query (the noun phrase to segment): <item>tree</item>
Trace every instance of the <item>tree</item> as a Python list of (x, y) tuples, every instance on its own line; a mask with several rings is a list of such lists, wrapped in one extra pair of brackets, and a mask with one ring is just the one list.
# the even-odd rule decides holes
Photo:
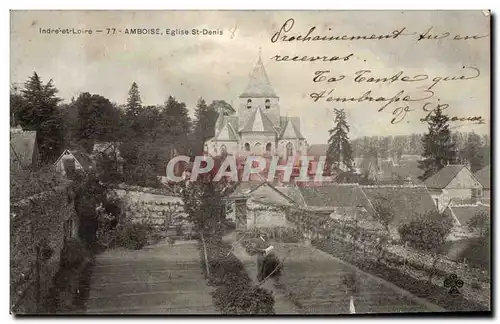
[(119, 119), (120, 115), (117, 109), (111, 103), (108, 99), (101, 96), (86, 92), (81, 94), (74, 103), (77, 113), (77, 128), (75, 133), (77, 141), (82, 144), (88, 153), (92, 152), (94, 144), (96, 140), (105, 141), (113, 140), (118, 138)]
[(468, 134), (467, 139), (463, 151), (463, 156), (468, 162), (470, 166), (471, 171), (474, 173), (484, 167), (483, 160), (483, 154), (481, 137), (473, 132)]
[(491, 228), (490, 221), (490, 217), (487, 211), (485, 210), (478, 210), (475, 214), (468, 222), (468, 226), (471, 231), (476, 232), (481, 236), (479, 237), (488, 238), (489, 238), (490, 228)]
[(328, 141), (329, 145), (327, 151), (326, 163), (329, 167), (333, 164), (337, 169), (341, 163), (345, 164), (349, 170), (351, 170), (353, 161), (352, 156), (352, 151), (348, 135), (349, 130), (349, 126), (347, 123), (345, 111), (342, 109), (335, 109), (336, 117), (334, 123), (337, 125), (329, 131), (330, 137)]
[(390, 206), (390, 201), (382, 197), (378, 197), (380, 198), (376, 199), (373, 205), (375, 212), (373, 216), (384, 228), (389, 236), (391, 236), (390, 225), (394, 219), (395, 215), (394, 211)]
[(126, 108), (127, 115), (134, 117), (138, 116), (142, 107), (142, 101), (140, 95), (139, 88), (136, 82), (134, 81), (131, 86), (130, 91), (129, 89)]
[(452, 220), (448, 217), (436, 211), (431, 211), (406, 224), (402, 224), (398, 229), (402, 242), (408, 242), (409, 245), (415, 248), (426, 251), (436, 250), (444, 244), (453, 226)]
[(203, 146), (206, 140), (214, 136), (216, 127), (216, 122), (219, 115), (223, 116), (225, 112), (233, 110), (231, 106), (224, 101), (214, 101), (209, 105), (207, 106), (204, 99), (200, 97), (195, 109), (195, 114), (194, 127), (192, 137), (192, 150), (194, 154), (197, 154), (203, 152)]
[(26, 104), (23, 97), (19, 87), (18, 85), (12, 85), (10, 91), (10, 125), (13, 126), (17, 126), (20, 122), (20, 114), (23, 108)]
[(224, 188), (228, 185), (224, 178), (217, 182), (212, 181), (214, 174), (208, 173), (200, 176), (196, 181), (183, 184), (182, 195), (185, 210), (188, 215), (189, 221), (193, 223), (200, 232), (212, 237), (217, 241), (222, 239), (222, 231), (225, 223), (224, 204), (223, 198), (224, 194)]
[(455, 151), (449, 128), (449, 117), (442, 112), (442, 109), (437, 108), (428, 121), (428, 133), (425, 134), (422, 140), (422, 143), (424, 151), (422, 154), (423, 160), (419, 162), (419, 167), (424, 173), (418, 178), (423, 181), (441, 169), (446, 165), (455, 161)]
[(56, 96), (58, 91), (50, 79), (45, 85), (35, 71), (34, 74), (26, 81), (24, 89), (21, 92), (23, 100), (18, 102), (22, 106), (15, 108), (18, 109), (16, 119), (24, 129), (37, 131), (37, 137), (40, 153), (42, 163), (47, 164), (51, 162), (57, 158), (61, 152), (64, 142), (64, 130), (62, 116), (58, 108), (58, 103), (62, 100)]
[(171, 143), (176, 143), (173, 147), (178, 153), (188, 153), (189, 148), (188, 135), (192, 128), (190, 117), (185, 103), (179, 102), (173, 97), (170, 95), (160, 115), (161, 121), (163, 125), (167, 130), (166, 136)]

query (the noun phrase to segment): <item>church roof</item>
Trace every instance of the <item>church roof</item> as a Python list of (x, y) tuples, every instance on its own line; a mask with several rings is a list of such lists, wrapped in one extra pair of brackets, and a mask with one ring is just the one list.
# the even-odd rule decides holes
[(295, 138), (303, 139), (304, 138), (300, 132), (299, 127), (297, 127), (296, 123), (294, 123), (293, 117), (287, 117), (287, 119), (282, 129), (280, 136), (280, 138), (286, 139)]
[(239, 138), (237, 132), (234, 128), (233, 125), (232, 120), (228, 118), (223, 125), (216, 135), (216, 139), (220, 141), (237, 141)]
[(274, 126), (265, 113), (263, 113), (261, 109), (257, 107), (247, 121), (241, 132), (276, 132)]
[(271, 84), (263, 64), (261, 58), (259, 57), (258, 61), (252, 72), (249, 77), (249, 82), (244, 92), (240, 96), (240, 98), (278, 98)]

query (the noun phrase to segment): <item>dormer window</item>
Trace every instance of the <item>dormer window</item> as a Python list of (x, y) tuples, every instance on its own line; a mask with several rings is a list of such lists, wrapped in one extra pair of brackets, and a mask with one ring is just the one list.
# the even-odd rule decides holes
[(266, 99), (265, 102), (265, 107), (266, 109), (270, 109), (271, 105), (270, 99)]
[(251, 108), (252, 106), (252, 101), (253, 100), (249, 99), (247, 101), (247, 108)]

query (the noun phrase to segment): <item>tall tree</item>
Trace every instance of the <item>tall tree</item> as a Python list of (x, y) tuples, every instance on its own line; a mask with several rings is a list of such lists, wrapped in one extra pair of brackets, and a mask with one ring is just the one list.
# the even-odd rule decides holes
[(480, 136), (473, 132), (468, 134), (467, 141), (465, 144), (462, 154), (470, 166), (472, 172), (475, 172), (481, 169), (484, 165), (483, 156), (482, 142)]
[(335, 109), (336, 117), (334, 121), (335, 127), (329, 130), (330, 137), (328, 141), (329, 147), (328, 145), (327, 153), (326, 162), (328, 166), (334, 165), (337, 168), (339, 168), (342, 162), (350, 171), (352, 169), (352, 165), (353, 161), (352, 156), (352, 149), (350, 144), (348, 135), (349, 131), (349, 126), (347, 122), (345, 111), (342, 109)]
[(16, 118), (24, 129), (37, 131), (37, 136), (41, 159), (42, 163), (51, 163), (61, 152), (64, 141), (64, 127), (62, 117), (57, 104), (62, 100), (56, 96), (58, 91), (50, 79), (45, 85), (35, 71), (34, 74), (26, 81), (24, 89), (21, 92), (23, 100), (22, 107), (19, 107), (18, 115)]
[(424, 173), (418, 178), (423, 181), (438, 171), (446, 165), (455, 161), (455, 152), (454, 145), (451, 138), (451, 134), (449, 128), (449, 117), (443, 113), (442, 109), (438, 108), (434, 112), (428, 122), (428, 133), (425, 134), (422, 140), (423, 150), (424, 150), (422, 154), (423, 160), (419, 162), (419, 167)]
[(225, 110), (224, 106), (222, 105), (220, 101), (214, 101), (209, 105), (207, 105), (204, 99), (200, 98), (196, 106), (195, 111), (195, 116), (193, 132), (192, 137), (192, 150), (194, 154), (198, 154), (203, 152), (203, 146), (205, 141), (215, 135), (215, 130), (217, 118), (220, 114), (224, 114)]
[(107, 141), (117, 139), (118, 135), (119, 117), (119, 113), (116, 107), (113, 106), (109, 100), (99, 95), (92, 95), (87, 92), (81, 94), (74, 103), (74, 105), (77, 111), (77, 128), (76, 132), (77, 140), (86, 149), (88, 153), (91, 153), (94, 144), (96, 140)]
[(127, 110), (127, 114), (131, 116), (138, 116), (140, 111), (142, 107), (142, 101), (140, 95), (139, 88), (135, 80), (132, 84), (128, 93), (127, 104), (126, 106)]
[(188, 135), (192, 129), (191, 120), (185, 103), (179, 102), (173, 97), (169, 96), (162, 112), (161, 113), (161, 119), (164, 127), (168, 129), (167, 136), (172, 144), (173, 142), (173, 149), (179, 153), (188, 153), (189, 147)]

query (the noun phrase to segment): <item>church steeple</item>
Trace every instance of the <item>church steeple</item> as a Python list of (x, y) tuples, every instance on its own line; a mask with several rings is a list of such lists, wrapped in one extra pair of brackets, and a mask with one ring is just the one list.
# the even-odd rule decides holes
[(259, 57), (257, 62), (254, 68), (249, 77), (249, 82), (244, 92), (240, 96), (240, 98), (278, 98), (272, 86), (265, 69), (261, 57), (261, 50), (259, 47)]

